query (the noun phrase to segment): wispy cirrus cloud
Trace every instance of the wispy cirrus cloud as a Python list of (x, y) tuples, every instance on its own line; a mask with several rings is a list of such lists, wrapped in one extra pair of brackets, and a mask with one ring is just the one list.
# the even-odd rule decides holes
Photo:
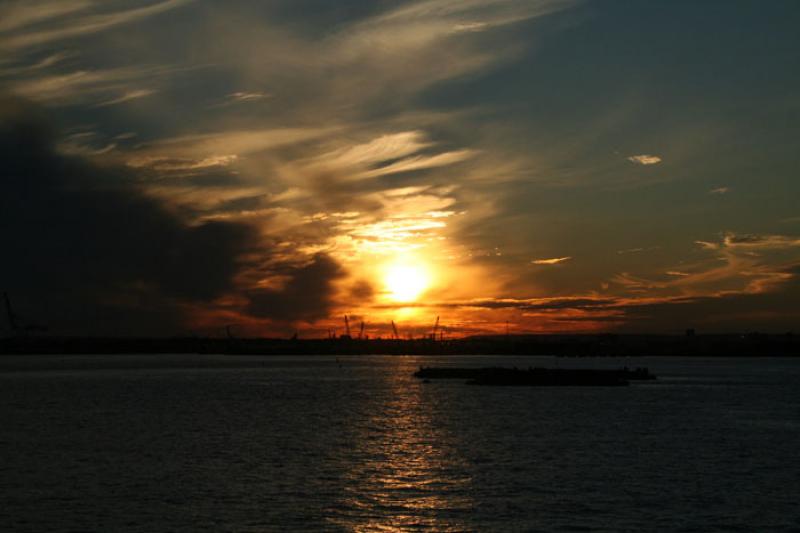
[(237, 91), (226, 95), (218, 102), (209, 106), (212, 108), (222, 108), (235, 105), (259, 102), (273, 98), (272, 94), (266, 92), (256, 91)]
[(378, 168), (364, 172), (361, 176), (366, 178), (419, 170), (436, 168), (451, 165), (465, 161), (471, 158), (475, 153), (473, 150), (465, 149), (429, 155), (421, 155), (409, 158)]
[(173, 158), (165, 157), (147, 156), (130, 160), (127, 165), (134, 168), (149, 168), (153, 170), (166, 172), (183, 171), (189, 171), (229, 166), (237, 160), (239, 156), (231, 154), (227, 155), (211, 156), (201, 159)]
[(734, 294), (755, 294), (777, 290), (792, 277), (786, 272), (800, 260), (797, 250), (800, 246), (800, 238), (782, 235), (758, 235), (727, 232), (717, 242), (695, 241), (706, 252), (713, 252), (714, 256), (707, 260), (697, 262), (688, 269), (669, 269), (664, 273), (669, 277), (660, 279), (623, 273), (617, 275), (612, 281), (628, 293), (688, 297), (715, 297)]
[(89, 0), (11, 0), (0, 6), (0, 32), (10, 32), (31, 25), (45, 21), (59, 18), (72, 13), (83, 11), (92, 6), (93, 2)]
[(722, 243), (725, 248), (742, 249), (776, 249), (800, 247), (800, 237), (781, 235), (740, 234), (732, 233), (725, 233)]
[(266, 99), (271, 97), (271, 95), (267, 93), (261, 92), (235, 92), (228, 95), (228, 99), (240, 102), (254, 101)]
[(692, 274), (686, 272), (675, 270), (669, 270), (665, 272), (667, 275), (671, 276), (684, 277), (689, 276)]
[(800, 237), (784, 235), (740, 234), (729, 232), (725, 232), (720, 242), (694, 241), (704, 249), (715, 250), (769, 250), (788, 249), (800, 247)]
[(630, 254), (637, 254), (649, 251), (659, 250), (659, 246), (652, 246), (650, 247), (638, 247), (619, 250), (618, 249), (616, 253), (619, 255)]
[(237, 158), (264, 151), (315, 139), (333, 132), (336, 127), (320, 127), (318, 128), (288, 128), (220, 131), (213, 133), (202, 133), (179, 136), (141, 144), (127, 156), (129, 166), (141, 167), (171, 159), (179, 159), (201, 161), (215, 158), (219, 161), (230, 162)]
[(105, 107), (119, 104), (142, 98), (155, 94), (156, 91), (149, 89), (136, 89), (124, 92), (121, 96), (96, 104), (96, 107)]
[(18, 95), (49, 105), (72, 104), (85, 104), (103, 107), (151, 95), (157, 90), (140, 86), (144, 84), (152, 85), (163, 81), (174, 71), (168, 67), (139, 65), (140, 66), (98, 70), (75, 70), (66, 72), (52, 73), (43, 72), (36, 75), (16, 80), (9, 84), (11, 90)]
[(704, 249), (710, 250), (714, 250), (718, 249), (720, 245), (718, 243), (706, 241), (701, 241), (697, 240), (699, 241), (695, 241), (695, 243)]
[(0, 8), (0, 34), (0, 49), (10, 51), (43, 45), (62, 40), (100, 32), (125, 24), (145, 19), (189, 3), (195, 0), (164, 0), (143, 6), (134, 4), (131, 8), (102, 11), (105, 3), (94, 0), (77, 1), (25, 0), (7, 4)]
[(537, 265), (555, 265), (563, 263), (572, 259), (572, 256), (563, 256), (565, 257), (548, 258), (532, 260), (531, 263)]
[(368, 37), (370, 41), (384, 43), (396, 49), (427, 47), (432, 41), (448, 37), (452, 34), (463, 31), (481, 31), (546, 15), (572, 6), (576, 2), (571, 0), (541, 0), (526, 2), (517, 2), (506, 0), (425, 0), (414, 2), (410, 2), (397, 8), (370, 18), (355, 26), (357, 33), (353, 40), (363, 40)]
[(431, 142), (421, 130), (383, 134), (365, 142), (354, 144), (320, 156), (315, 162), (326, 165), (349, 168), (361, 165), (367, 166), (381, 163), (389, 160), (403, 158), (425, 149), (431, 146)]

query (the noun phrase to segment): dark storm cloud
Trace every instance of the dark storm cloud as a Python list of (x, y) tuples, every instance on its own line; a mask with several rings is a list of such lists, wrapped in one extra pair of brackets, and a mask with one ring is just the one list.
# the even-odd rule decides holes
[(258, 317), (282, 320), (312, 320), (326, 317), (330, 314), (334, 293), (333, 281), (344, 276), (344, 271), (340, 265), (326, 255), (318, 254), (306, 265), (298, 268), (284, 269), (276, 274), (289, 276), (288, 282), (279, 290), (264, 289), (251, 291), (249, 295), (250, 299), (249, 313)]
[(121, 327), (132, 333), (144, 329), (168, 330), (179, 324), (178, 303), (207, 301), (232, 288), (238, 257), (252, 245), (255, 233), (246, 225), (216, 222), (187, 227), (166, 208), (137, 190), (135, 175), (123, 169), (98, 167), (80, 158), (61, 155), (54, 150), (55, 138), (41, 112), (20, 100), (4, 96), (0, 101), (0, 155), (2, 159), (2, 193), (0, 197), (0, 236), (4, 258), (0, 265), (0, 281), (17, 303), (51, 322), (53, 331), (104, 331)]

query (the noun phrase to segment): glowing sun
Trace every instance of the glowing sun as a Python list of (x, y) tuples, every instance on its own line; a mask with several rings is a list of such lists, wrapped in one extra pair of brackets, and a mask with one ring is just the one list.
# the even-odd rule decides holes
[(426, 269), (419, 266), (402, 264), (396, 264), (388, 267), (385, 274), (384, 280), (389, 298), (395, 301), (402, 302), (408, 302), (416, 300), (426, 289), (430, 283), (430, 277)]

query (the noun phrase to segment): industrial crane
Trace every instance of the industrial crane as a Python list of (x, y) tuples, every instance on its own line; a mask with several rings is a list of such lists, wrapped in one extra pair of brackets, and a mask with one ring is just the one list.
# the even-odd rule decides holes
[(347, 339), (352, 339), (350, 327), (349, 320), (347, 315), (344, 315), (345, 329), (346, 331), (342, 338)]

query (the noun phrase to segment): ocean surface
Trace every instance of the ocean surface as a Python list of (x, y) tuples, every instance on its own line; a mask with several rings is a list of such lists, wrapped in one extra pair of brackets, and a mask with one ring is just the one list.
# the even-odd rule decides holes
[[(560, 359), (544, 357), (409, 357), (386, 356), (254, 357), (175, 355), (0, 357), (0, 530), (5, 531), (715, 531), (800, 531), (800, 360), (699, 358)], [(468, 386), (458, 380), (423, 384), (411, 375), (422, 364), (463, 366), (648, 367), (660, 380), (626, 387), (500, 388)]]

